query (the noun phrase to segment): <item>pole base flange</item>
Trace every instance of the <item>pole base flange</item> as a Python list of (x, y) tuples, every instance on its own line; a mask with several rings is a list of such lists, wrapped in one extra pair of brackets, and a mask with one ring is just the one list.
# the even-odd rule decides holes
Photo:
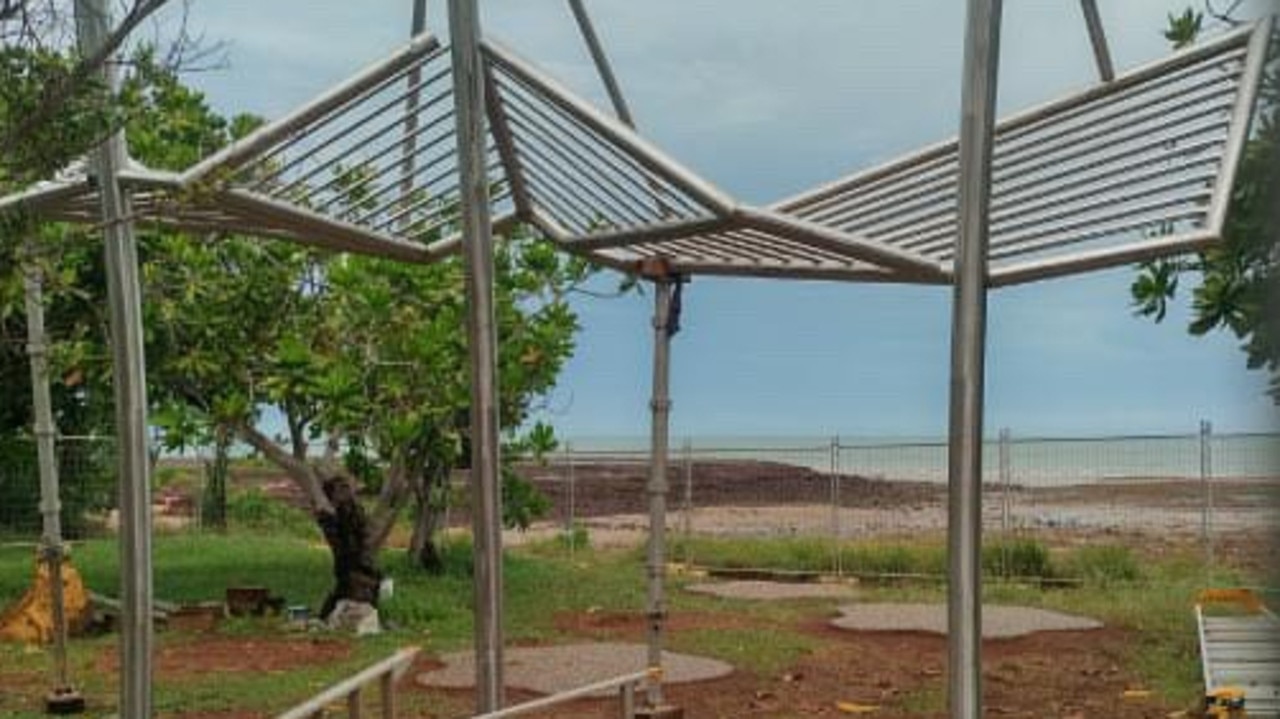
[(684, 712), (683, 708), (669, 705), (662, 705), (660, 706), (643, 706), (636, 709), (634, 715), (638, 719), (684, 719)]
[(47, 714), (56, 715), (70, 715), (83, 713), (86, 708), (85, 698), (78, 691), (68, 688), (53, 690), (45, 698), (45, 709)]

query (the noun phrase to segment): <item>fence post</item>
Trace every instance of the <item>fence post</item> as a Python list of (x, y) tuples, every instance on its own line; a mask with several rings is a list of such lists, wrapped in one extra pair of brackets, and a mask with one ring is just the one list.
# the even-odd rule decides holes
[(831, 491), (831, 533), (833, 544), (833, 551), (834, 573), (838, 577), (843, 575), (841, 540), (842, 530), (840, 514), (841, 484), (839, 456), (840, 448), (838, 436), (833, 436), (830, 441), (829, 448), (829, 471)]
[(1202, 538), (1205, 550), (1206, 568), (1206, 575), (1211, 578), (1215, 563), (1213, 528), (1214, 500), (1212, 482), (1212, 466), (1211, 447), (1212, 425), (1208, 420), (1201, 420), (1199, 430), (1199, 448), (1200, 476), (1202, 487)]
[(576, 549), (576, 478), (574, 456), (571, 442), (566, 441), (564, 447), (567, 476), (567, 487), (565, 531), (569, 546), (570, 558), (574, 556)]
[(1006, 579), (1011, 575), (1010, 560), (1010, 542), (1012, 526), (1011, 507), (1011, 431), (1007, 428), (1002, 428), (999, 433), (998, 446), (998, 468), (1001, 498), (1002, 569), (1002, 573)]
[(691, 438), (685, 437), (682, 449), (683, 457), (683, 474), (684, 484), (682, 504), (681, 532), (683, 540), (682, 542), (681, 561), (687, 564), (691, 564), (690, 553), (690, 545), (692, 534), (693, 484), (693, 452)]
[(381, 715), (381, 719), (396, 719), (397, 715), (397, 700), (395, 690), (395, 676), (393, 672), (389, 672), (381, 677), (380, 682), (380, 690), (382, 702)]

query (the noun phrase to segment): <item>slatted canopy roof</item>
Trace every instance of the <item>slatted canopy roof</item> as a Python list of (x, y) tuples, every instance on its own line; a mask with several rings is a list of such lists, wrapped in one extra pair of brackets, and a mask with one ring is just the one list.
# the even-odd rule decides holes
[[(957, 231), (958, 143), (951, 140), (761, 208), (741, 203), (498, 43), (482, 42), (489, 134), (487, 152), (495, 225), (516, 221), (533, 224), (566, 249), (625, 272), (650, 259), (662, 259), (675, 273), (933, 284), (951, 282)], [(1196, 250), (1221, 238), (1235, 170), (1246, 142), (1271, 24), (1264, 20), (1000, 122), (995, 133), (989, 283), (997, 287)], [(457, 250), (459, 197), (456, 136), (449, 52), (433, 36), (423, 35), (334, 89), (179, 174), (133, 166), (120, 173), (139, 219), (200, 231), (226, 231), (277, 237), (333, 249), (428, 263)], [(78, 168), (0, 201), (0, 211), (21, 206), (58, 220), (95, 222), (100, 210), (93, 177)]]

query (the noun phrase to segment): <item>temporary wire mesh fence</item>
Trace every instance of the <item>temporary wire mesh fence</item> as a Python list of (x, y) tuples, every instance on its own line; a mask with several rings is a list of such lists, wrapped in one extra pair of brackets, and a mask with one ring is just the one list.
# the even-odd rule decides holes
[[(61, 487), (60, 496), (63, 531), (67, 538), (76, 539), (103, 533), (108, 529), (116, 502), (114, 472), (115, 447), (111, 438), (91, 437), (60, 437), (57, 446), (57, 466)], [(40, 482), (35, 442), (27, 440), (0, 441), (0, 539), (20, 541), (34, 541), (40, 536), (42, 521), (40, 510)]]
[[(1084, 550), (1115, 564), (1153, 555), (1180, 555), (1204, 562), (1207, 568), (1264, 569), (1280, 514), (1280, 434), (1214, 434), (1207, 423), (1195, 433), (1077, 438), (1025, 437), (1003, 430), (984, 447), (984, 523), (987, 571), (998, 576), (1078, 575), (1089, 567), (1064, 567), (1061, 557)], [(945, 575), (947, 445), (940, 441), (869, 441), (832, 438), (803, 441), (674, 442), (669, 462), (668, 527), (673, 559), (706, 566), (779, 569), (864, 576)], [(645, 540), (648, 524), (649, 455), (642, 443), (568, 444), (545, 460), (521, 462), (518, 469), (551, 501), (543, 526), (523, 537), (557, 535), (571, 547), (635, 545)], [(58, 443), (64, 526), (70, 538), (110, 535), (115, 524), (114, 442), (108, 438), (63, 438)], [(39, 483), (34, 443), (12, 442), (0, 448), (0, 538), (33, 542), (40, 536)], [(160, 532), (203, 529), (202, 501), (208, 463), (198, 457), (160, 460), (154, 479), (155, 521)], [(296, 489), (273, 468), (241, 459), (232, 474), (253, 488), (236, 487), (230, 495), (237, 524), (279, 526)], [(466, 525), (465, 502), (451, 513), (454, 525)], [(465, 496), (465, 476), (456, 479)], [(311, 526), (303, 513), (297, 524)]]
[[(1280, 436), (1268, 434), (1213, 434), (1207, 422), (1198, 433), (1080, 438), (1020, 437), (1005, 429), (984, 447), (984, 566), (995, 576), (1069, 579), (1100, 570), (1127, 579), (1149, 555), (1184, 556), (1204, 562), (1207, 568), (1264, 570), (1280, 503)], [(939, 441), (877, 442), (833, 439), (825, 442), (676, 444), (669, 459), (668, 528), (676, 560), (725, 569), (775, 569), (861, 575), (945, 575), (947, 444)], [(569, 445), (542, 465), (526, 472), (553, 501), (554, 517), (566, 535), (600, 545), (642, 542), (647, 525), (647, 451), (618, 442), (616, 447)], [(770, 550), (756, 540), (769, 538)]]

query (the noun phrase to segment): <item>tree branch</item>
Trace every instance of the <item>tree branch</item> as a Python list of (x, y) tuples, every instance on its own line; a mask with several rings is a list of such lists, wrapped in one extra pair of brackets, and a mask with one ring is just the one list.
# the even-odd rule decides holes
[(320, 476), (304, 461), (299, 461), (247, 422), (237, 422), (232, 426), (236, 433), (244, 441), (262, 454), (270, 461), (285, 471), (305, 493), (309, 499), (313, 510), (322, 513), (333, 513), (333, 507), (324, 493)]
[[(93, 53), (80, 59), (70, 73), (43, 89), (38, 105), (13, 128), (5, 132), (0, 140), (0, 155), (12, 154), (31, 137), (36, 129), (52, 121), (70, 98), (85, 90), (85, 86), (94, 75), (103, 71), (108, 60), (117, 52), (134, 30), (153, 14), (169, 2), (169, 0), (136, 0), (118, 26), (109, 33), (100, 47)], [(25, 11), (28, 0), (2, 0), (16, 3), (15, 10), (20, 13)]]
[(387, 479), (380, 493), (378, 501), (368, 525), (367, 538), (367, 545), (374, 549), (381, 548), (388, 538), (400, 513), (410, 497), (408, 477), (411, 471), (403, 462), (396, 461), (389, 469)]

